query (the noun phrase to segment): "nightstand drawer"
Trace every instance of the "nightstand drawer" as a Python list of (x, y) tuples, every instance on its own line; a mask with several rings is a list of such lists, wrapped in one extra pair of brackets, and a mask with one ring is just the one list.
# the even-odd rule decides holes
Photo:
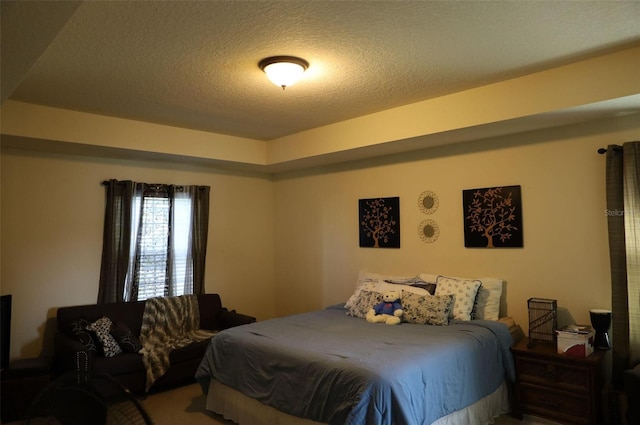
[(573, 392), (586, 393), (590, 392), (590, 377), (588, 367), (556, 363), (533, 358), (519, 357), (517, 360), (518, 379), (522, 382), (526, 382), (543, 385), (551, 386)]
[(585, 397), (562, 392), (523, 383), (519, 388), (519, 396), (522, 407), (532, 414), (538, 414), (545, 417), (554, 418), (566, 422), (578, 424), (586, 424), (590, 423), (591, 411), (590, 401)]
[(589, 425), (602, 425), (601, 391), (603, 387), (603, 367), (605, 352), (597, 350), (586, 358), (573, 357), (557, 353), (556, 345), (540, 343), (529, 345), (529, 338), (525, 338), (511, 348), (514, 357), (516, 373), (515, 391), (516, 395), (512, 415), (521, 419), (524, 413), (545, 417), (564, 424)]

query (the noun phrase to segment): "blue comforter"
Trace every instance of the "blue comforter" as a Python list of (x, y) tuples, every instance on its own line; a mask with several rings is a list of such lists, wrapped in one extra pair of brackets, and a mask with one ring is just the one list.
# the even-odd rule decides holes
[(514, 379), (513, 362), (509, 350), (513, 339), (503, 323), (489, 321), (453, 322), (448, 326), (419, 325), (403, 323), (395, 326), (369, 323), (363, 319), (346, 316), (343, 306), (333, 306), (324, 310), (264, 321), (225, 330), (213, 338), (196, 374), (205, 394), (211, 378), (279, 410), (300, 417), (331, 424), (409, 425), (430, 424), (439, 418), (468, 406), (496, 390), (505, 378)]

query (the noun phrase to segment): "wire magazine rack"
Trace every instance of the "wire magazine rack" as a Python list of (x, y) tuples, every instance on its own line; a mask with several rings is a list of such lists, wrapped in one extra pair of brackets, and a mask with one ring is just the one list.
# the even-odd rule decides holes
[(542, 298), (530, 298), (528, 301), (529, 325), (529, 348), (535, 346), (538, 342), (551, 343), (556, 343), (557, 317), (557, 300)]

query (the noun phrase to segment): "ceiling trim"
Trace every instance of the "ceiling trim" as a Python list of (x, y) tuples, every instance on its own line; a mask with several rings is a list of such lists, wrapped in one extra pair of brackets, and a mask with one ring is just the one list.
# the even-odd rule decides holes
[[(83, 145), (121, 151), (134, 159), (146, 154), (169, 159), (173, 156), (183, 161), (189, 158), (199, 162), (206, 161), (229, 168), (249, 168), (274, 173), (326, 163), (366, 158), (488, 137), (640, 112), (640, 46), (534, 74), (384, 111), (284, 137), (269, 142), (61, 109), (7, 100), (0, 110), (2, 116), (1, 131), (4, 136), (16, 136), (16, 140), (55, 140), (58, 149), (66, 143), (71, 151)], [(38, 143), (39, 149), (46, 149), (46, 143)], [(10, 147), (20, 147), (20, 141)]]
[[(399, 107), (306, 131), (272, 141), (268, 153), (268, 164), (276, 164), (346, 150), (356, 149), (429, 135), (435, 135), (455, 130), (502, 122), (559, 111), (566, 111), (576, 107), (629, 96), (640, 93), (640, 47), (638, 47), (509, 80), (445, 96)], [(640, 105), (630, 103), (631, 113)]]

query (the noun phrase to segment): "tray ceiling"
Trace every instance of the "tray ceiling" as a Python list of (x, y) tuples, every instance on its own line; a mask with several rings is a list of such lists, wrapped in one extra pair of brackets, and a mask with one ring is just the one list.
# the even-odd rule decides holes
[[(345, 120), (537, 72), (633, 46), (640, 42), (640, 1), (186, 1), (154, 1), (20, 2), (2, 1), (2, 101), (6, 99), (264, 141), (268, 141)], [(284, 91), (269, 82), (257, 65), (262, 58), (275, 55), (296, 55), (311, 63), (302, 81)]]

